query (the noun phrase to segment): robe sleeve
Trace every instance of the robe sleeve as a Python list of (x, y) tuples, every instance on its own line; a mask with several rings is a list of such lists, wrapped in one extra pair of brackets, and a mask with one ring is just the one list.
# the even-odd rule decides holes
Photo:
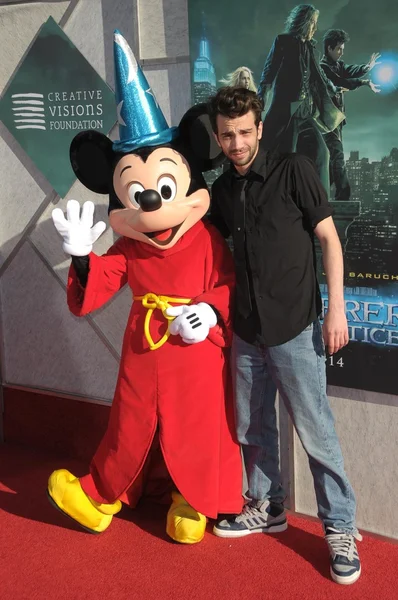
[(350, 65), (343, 63), (342, 66), (342, 77), (347, 78), (361, 78), (370, 71), (369, 65), (367, 64), (355, 65), (357, 64), (350, 64)]
[(260, 98), (266, 102), (266, 96), (272, 86), (283, 60), (283, 55), (282, 38), (278, 35), (274, 41), (265, 62), (257, 93)]
[[(367, 85), (367, 80), (364, 80), (359, 77), (349, 73), (355, 73), (354, 68), (350, 71), (343, 68), (340, 73), (336, 73), (329, 65), (325, 63), (321, 63), (321, 69), (325, 75), (326, 78), (335, 86), (339, 88), (345, 88), (350, 90), (354, 90), (363, 85)], [(348, 65), (348, 67), (355, 67), (355, 65)], [(358, 72), (364, 74), (360, 69)], [(362, 69), (363, 65), (358, 68)]]
[(99, 256), (92, 252), (88, 255), (89, 261), (89, 271), (86, 285), (83, 287), (80, 282), (73, 264), (71, 264), (68, 275), (67, 296), (67, 300), (70, 311), (76, 316), (84, 316), (104, 305), (108, 300), (126, 284), (127, 280), (127, 250), (125, 238), (119, 238), (115, 244), (109, 249), (105, 255)]
[(218, 321), (216, 325), (210, 329), (208, 339), (220, 347), (226, 347), (231, 345), (232, 339), (232, 316), (235, 287), (235, 274), (233, 258), (231, 253), (225, 241), (214, 225), (206, 224), (209, 236), (206, 254), (205, 279), (205, 288), (204, 292), (192, 300), (192, 304), (196, 304), (200, 302), (204, 302), (212, 306), (218, 317)]

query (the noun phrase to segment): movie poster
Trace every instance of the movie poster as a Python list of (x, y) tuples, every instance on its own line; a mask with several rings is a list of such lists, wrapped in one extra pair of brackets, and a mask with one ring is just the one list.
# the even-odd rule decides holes
[[(389, 0), (375, 2), (356, 0), (339, 0), (332, 2), (321, 0), (314, 5), (319, 11), (317, 30), (314, 36), (316, 61), (325, 61), (323, 36), (330, 29), (343, 29), (350, 38), (344, 44), (344, 55), (338, 58), (348, 65), (359, 66), (369, 64), (372, 54), (380, 54), (369, 72), (356, 71), (358, 78), (370, 79), (371, 83), (343, 91), (346, 121), (342, 129), (342, 141), (350, 192), (336, 197), (337, 192), (334, 183), (330, 190), (330, 200), (334, 210), (334, 218), (343, 248), (345, 264), (345, 300), (350, 340), (349, 345), (327, 360), (329, 384), (393, 394), (398, 394), (398, 40), (397, 36), (398, 4)], [(191, 58), (193, 103), (203, 102), (229, 79), (229, 75), (239, 67), (245, 66), (253, 73), (249, 84), (256, 89), (260, 81), (265, 61), (276, 36), (284, 32), (286, 18), (297, 3), (268, 0), (252, 0), (246, 3), (239, 0), (189, 0), (190, 52)], [(327, 310), (327, 289), (319, 247), (317, 247), (318, 275), (325, 310)], [(218, 176), (221, 170), (215, 170), (207, 177), (210, 185)], [(272, 95), (271, 89), (265, 109), (267, 113)]]

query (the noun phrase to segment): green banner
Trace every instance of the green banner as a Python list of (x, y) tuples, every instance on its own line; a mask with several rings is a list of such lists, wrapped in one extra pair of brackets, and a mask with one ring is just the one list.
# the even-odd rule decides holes
[(40, 29), (32, 45), (10, 84), (0, 103), (0, 119), (60, 196), (65, 196), (75, 179), (69, 160), (69, 146), (75, 135), (83, 130), (94, 129), (106, 134), (109, 132), (116, 120), (114, 93), (77, 49), (51, 17)]

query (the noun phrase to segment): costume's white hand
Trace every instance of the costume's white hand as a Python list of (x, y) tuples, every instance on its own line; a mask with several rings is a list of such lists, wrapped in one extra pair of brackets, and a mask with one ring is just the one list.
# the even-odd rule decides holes
[(196, 305), (185, 305), (173, 307), (166, 309), (166, 315), (175, 317), (175, 319), (169, 323), (169, 330), (172, 335), (180, 335), (184, 342), (188, 344), (192, 344), (204, 341), (208, 336), (210, 328), (217, 324), (217, 315), (208, 303), (200, 303)]
[(55, 227), (64, 240), (63, 249), (67, 254), (74, 256), (87, 256), (92, 250), (93, 243), (99, 238), (106, 228), (106, 224), (101, 220), (93, 226), (94, 207), (94, 203), (90, 201), (85, 202), (80, 217), (80, 205), (78, 201), (70, 199), (67, 203), (67, 218), (65, 218), (63, 211), (59, 208), (55, 208), (52, 213), (52, 217)]

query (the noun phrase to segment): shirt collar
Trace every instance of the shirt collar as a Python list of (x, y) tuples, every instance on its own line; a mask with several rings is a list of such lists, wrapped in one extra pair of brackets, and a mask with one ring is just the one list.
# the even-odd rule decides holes
[(263, 172), (266, 154), (266, 153), (260, 146), (258, 150), (257, 154), (250, 168), (244, 176), (240, 175), (233, 164), (231, 162), (230, 165), (231, 174), (235, 180), (245, 179), (250, 180), (250, 179), (261, 178), (261, 180), (264, 180), (264, 176)]
[(329, 57), (330, 56), (324, 54), (321, 59), (321, 62), (325, 62), (330, 65), (333, 66), (338, 64), (338, 61), (335, 61)]

